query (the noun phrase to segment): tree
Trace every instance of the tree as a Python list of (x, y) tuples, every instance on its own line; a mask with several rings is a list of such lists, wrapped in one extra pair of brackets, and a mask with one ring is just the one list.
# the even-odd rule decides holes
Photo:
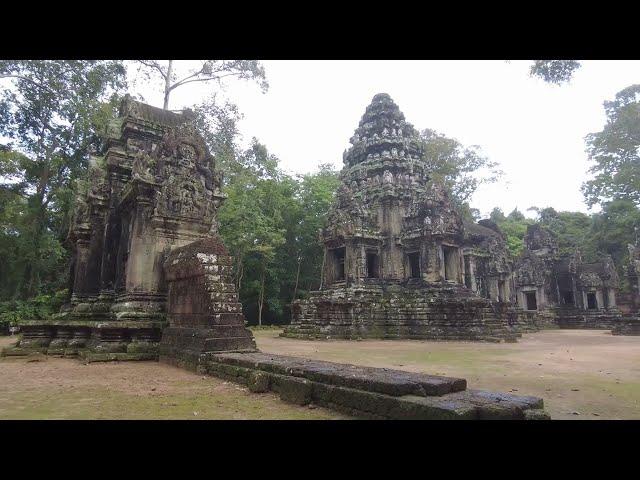
[(640, 85), (633, 85), (617, 93), (614, 100), (603, 102), (608, 120), (603, 131), (589, 134), (586, 139), (589, 158), (594, 164), (588, 171), (594, 175), (593, 179), (586, 182), (582, 185), (582, 190), (588, 205), (602, 204), (617, 199), (629, 200), (637, 206), (640, 206)]
[(455, 202), (460, 206), (467, 204), (471, 197), (480, 185), (496, 182), (503, 173), (498, 169), (498, 164), (481, 155), (478, 146), (466, 147), (456, 140), (430, 129), (425, 129), (420, 135), (424, 150), (424, 158), (429, 166), (432, 178), (442, 181), (452, 195)]
[(524, 238), (528, 225), (533, 224), (534, 221), (525, 217), (516, 207), (509, 215), (505, 216), (503, 212), (500, 208), (496, 207), (492, 211), (489, 218), (497, 224), (505, 235), (508, 249), (513, 256), (517, 256), (521, 254), (524, 249)]
[(620, 274), (622, 274), (622, 268), (628, 257), (627, 245), (635, 243), (638, 239), (638, 233), (640, 229), (640, 210), (631, 200), (618, 199), (604, 204), (601, 212), (593, 215), (593, 219), (589, 234), (589, 241), (592, 253), (606, 253), (611, 255)]
[(268, 87), (264, 69), (260, 62), (252, 60), (200, 60), (196, 68), (189, 69), (181, 75), (177, 75), (175, 60), (164, 61), (152, 60), (138, 60), (146, 75), (159, 77), (163, 83), (164, 98), (163, 107), (166, 111), (169, 107), (170, 94), (176, 89), (185, 85), (195, 83), (205, 83), (214, 81), (221, 85), (222, 80), (229, 77), (257, 81), (264, 92)]
[(300, 285), (304, 286), (303, 293), (319, 286), (321, 259), (324, 252), (324, 248), (319, 235), (320, 231), (325, 225), (328, 212), (334, 200), (336, 192), (340, 183), (338, 171), (330, 164), (321, 164), (317, 172), (299, 176), (298, 206), (298, 220), (292, 224), (294, 228), (290, 228), (290, 235), (287, 243), (294, 246), (296, 277), (291, 299), (296, 300), (300, 292)]
[(228, 198), (219, 212), (220, 233), (236, 260), (236, 282), (242, 300), (256, 305), (258, 323), (262, 324), (263, 310), (266, 303), (276, 311), (281, 308), (278, 301), (280, 281), (277, 274), (281, 271), (273, 264), (278, 255), (278, 250), (285, 242), (285, 227), (282, 213), (287, 210), (293, 194), (290, 183), (278, 167), (278, 158), (268, 153), (267, 149), (254, 138), (249, 149), (238, 156), (238, 169), (231, 176), (225, 188)]
[(237, 124), (242, 117), (236, 105), (230, 102), (218, 103), (215, 94), (192, 108), (195, 116), (195, 126), (202, 135), (211, 153), (215, 159), (217, 170), (225, 173), (225, 180), (239, 171), (240, 164), (236, 159), (238, 150), (237, 139), (239, 133)]
[(572, 253), (578, 248), (586, 261), (596, 261), (595, 253), (591, 242), (590, 233), (592, 226), (592, 217), (581, 212), (572, 212), (564, 211), (558, 212), (554, 209), (550, 207), (541, 209), (533, 206), (530, 210), (536, 211), (538, 216), (537, 221), (554, 233), (558, 241), (559, 254), (564, 255), (568, 255)]
[(125, 87), (125, 68), (120, 61), (0, 61), (0, 78), (8, 83), (8, 88), (0, 92), (0, 134), (9, 138), (12, 145), (6, 145), (0, 158), (0, 175), (9, 181), (0, 187), (12, 200), (4, 212), (6, 220), (19, 211), (18, 217), (13, 217), (8, 233), (14, 236), (13, 241), (19, 243), (27, 253), (18, 259), (12, 251), (0, 251), (0, 263), (5, 263), (8, 268), (15, 268), (12, 296), (30, 297), (38, 292), (42, 279), (51, 272), (52, 265), (61, 253), (60, 242), (66, 230), (71, 199), (72, 182), (86, 169), (89, 153), (101, 144), (100, 134), (114, 114), (119, 94)]
[(575, 72), (581, 67), (581, 63), (579, 61), (571, 60), (535, 60), (530, 68), (530, 75), (536, 77), (543, 79), (545, 82), (557, 84), (568, 83), (572, 78)]

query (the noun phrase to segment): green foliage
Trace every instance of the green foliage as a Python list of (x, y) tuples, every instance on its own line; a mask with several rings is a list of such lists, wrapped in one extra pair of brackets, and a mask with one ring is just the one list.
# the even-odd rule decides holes
[(46, 319), (59, 310), (67, 298), (68, 294), (68, 290), (64, 289), (50, 294), (40, 294), (28, 300), (15, 300), (0, 302), (0, 324), (19, 325), (22, 321)]
[(323, 226), (338, 185), (338, 173), (327, 165), (322, 165), (317, 173), (293, 177), (286, 175), (279, 167), (278, 159), (269, 153), (265, 146), (254, 139), (250, 148), (238, 155), (236, 164), (228, 173), (224, 191), (229, 196), (218, 213), (221, 235), (236, 261), (235, 270), (241, 299), (249, 322), (253, 324), (266, 319), (267, 323), (283, 323), (289, 319), (288, 304), (311, 287), (317, 288), (322, 252), (318, 231)]
[(424, 157), (430, 168), (431, 177), (442, 182), (451, 194), (455, 203), (470, 217), (473, 217), (468, 204), (471, 197), (480, 185), (496, 182), (504, 173), (498, 168), (498, 164), (481, 155), (478, 145), (466, 147), (456, 140), (430, 129), (421, 132), (421, 138), (425, 153)]
[(588, 153), (590, 160), (595, 163), (588, 171), (595, 176), (583, 185), (582, 190), (588, 205), (601, 204), (618, 199), (624, 199), (633, 202), (636, 206), (640, 206), (640, 85), (633, 85), (617, 93), (614, 101), (605, 101), (604, 105), (607, 117), (607, 123), (602, 131), (589, 134), (586, 139)]
[(580, 61), (570, 60), (538, 60), (533, 62), (530, 68), (530, 75), (536, 77), (540, 78), (549, 83), (560, 84), (569, 82), (577, 69), (578, 70), (581, 66)]
[(606, 253), (612, 256), (620, 275), (622, 272), (622, 267), (628, 259), (627, 244), (633, 244), (637, 242), (640, 229), (640, 209), (630, 200), (620, 199), (604, 204), (601, 212), (593, 215), (589, 236), (589, 252), (598, 253)]
[(509, 249), (512, 254), (519, 255), (525, 246), (523, 241), (528, 225), (538, 223), (549, 229), (557, 236), (560, 255), (568, 255), (579, 249), (584, 260), (588, 262), (598, 261), (601, 254), (610, 254), (622, 278), (623, 267), (628, 259), (627, 244), (637, 243), (640, 232), (640, 210), (631, 200), (615, 200), (603, 205), (603, 211), (590, 215), (578, 212), (557, 211), (551, 207), (543, 208), (533, 207), (529, 209), (536, 212), (537, 216), (535, 220), (525, 218), (523, 214), (516, 209), (507, 216), (498, 208), (494, 208), (489, 218), (496, 223), (506, 235)]
[(61, 243), (68, 229), (71, 205), (73, 181), (85, 172), (90, 152), (99, 146), (108, 123), (113, 116), (118, 96), (124, 85), (125, 70), (121, 62), (115, 61), (0, 61), (0, 81), (8, 87), (0, 92), (0, 134), (9, 138), (11, 143), (0, 148), (0, 176), (3, 182), (0, 186), (0, 299), (26, 299), (58, 287), (63, 280), (66, 255)]
[(525, 217), (516, 207), (509, 215), (505, 216), (503, 212), (500, 208), (496, 207), (492, 211), (489, 218), (497, 224), (505, 235), (508, 248), (512, 255), (517, 256), (521, 254), (524, 248), (524, 238), (528, 225), (533, 224), (534, 221)]
[(592, 227), (592, 217), (586, 214), (579, 212), (558, 212), (554, 209), (549, 207), (542, 209), (533, 206), (530, 210), (536, 211), (538, 216), (538, 222), (552, 231), (556, 236), (558, 240), (559, 254), (566, 255), (573, 253), (577, 247), (582, 252), (584, 260), (591, 261), (597, 260), (589, 234)]

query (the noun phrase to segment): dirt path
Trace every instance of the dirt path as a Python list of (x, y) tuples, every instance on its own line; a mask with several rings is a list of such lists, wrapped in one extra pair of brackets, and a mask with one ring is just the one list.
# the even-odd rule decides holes
[(258, 346), (262, 351), (356, 364), (462, 377), (467, 379), (469, 387), (543, 397), (546, 408), (554, 419), (640, 419), (640, 336), (613, 336), (607, 331), (569, 330), (549, 330), (533, 334), (527, 334), (517, 343), (495, 344), (463, 342), (389, 341), (309, 341), (280, 338), (277, 330), (264, 330), (254, 332)]
[[(333, 412), (320, 408), (300, 407), (284, 403), (274, 394), (253, 394), (243, 387), (211, 377), (205, 377), (177, 368), (153, 362), (94, 363), (86, 365), (77, 360), (38, 356), (31, 358), (0, 358), (0, 419), (318, 419), (345, 418)], [(0, 349), (14, 342), (16, 338), (0, 337)]]

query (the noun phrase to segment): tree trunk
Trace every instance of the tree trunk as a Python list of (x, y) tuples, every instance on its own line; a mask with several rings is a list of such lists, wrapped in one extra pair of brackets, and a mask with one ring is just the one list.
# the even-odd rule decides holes
[(264, 294), (265, 278), (266, 268), (263, 268), (261, 282), (261, 286), (259, 298), (258, 313), (259, 313), (258, 318), (258, 323), (260, 327), (262, 324), (262, 314), (264, 299)]
[(297, 296), (297, 292), (299, 281), (300, 270), (301, 264), (301, 259), (302, 258), (298, 257), (298, 262), (296, 278), (292, 302), (295, 301), (295, 300)]
[(164, 102), (163, 109), (167, 110), (169, 106), (169, 100), (171, 89), (171, 82), (172, 66), (173, 60), (169, 60), (168, 63), (167, 72), (165, 80), (164, 98)]
[(323, 260), (322, 262), (320, 280), (320, 285), (319, 290), (322, 290), (324, 281), (324, 271), (326, 259), (326, 248), (324, 248)]
[(45, 197), (46, 187), (49, 181), (50, 172), (46, 165), (41, 174), (39, 183), (35, 193), (38, 200), (34, 217), (31, 241), (33, 246), (33, 261), (26, 266), (25, 275), (27, 283), (26, 290), (26, 297), (30, 298), (34, 296), (39, 288), (41, 263), (40, 252), (42, 239), (45, 229), (46, 212)]
[(240, 294), (241, 284), (244, 268), (243, 270), (242, 255), (241, 253), (238, 257), (238, 264), (237, 285), (237, 289), (238, 295)]

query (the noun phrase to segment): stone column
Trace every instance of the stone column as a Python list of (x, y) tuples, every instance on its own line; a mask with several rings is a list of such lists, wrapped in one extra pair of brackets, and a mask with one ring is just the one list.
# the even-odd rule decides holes
[(83, 238), (78, 238), (76, 241), (76, 259), (74, 279), (73, 292), (74, 297), (81, 297), (85, 295), (88, 289), (87, 280), (87, 271), (90, 255), (90, 241), (88, 237), (83, 235)]
[(608, 291), (609, 304), (609, 308), (615, 308), (617, 307), (616, 296), (616, 292), (614, 288), (609, 288)]

